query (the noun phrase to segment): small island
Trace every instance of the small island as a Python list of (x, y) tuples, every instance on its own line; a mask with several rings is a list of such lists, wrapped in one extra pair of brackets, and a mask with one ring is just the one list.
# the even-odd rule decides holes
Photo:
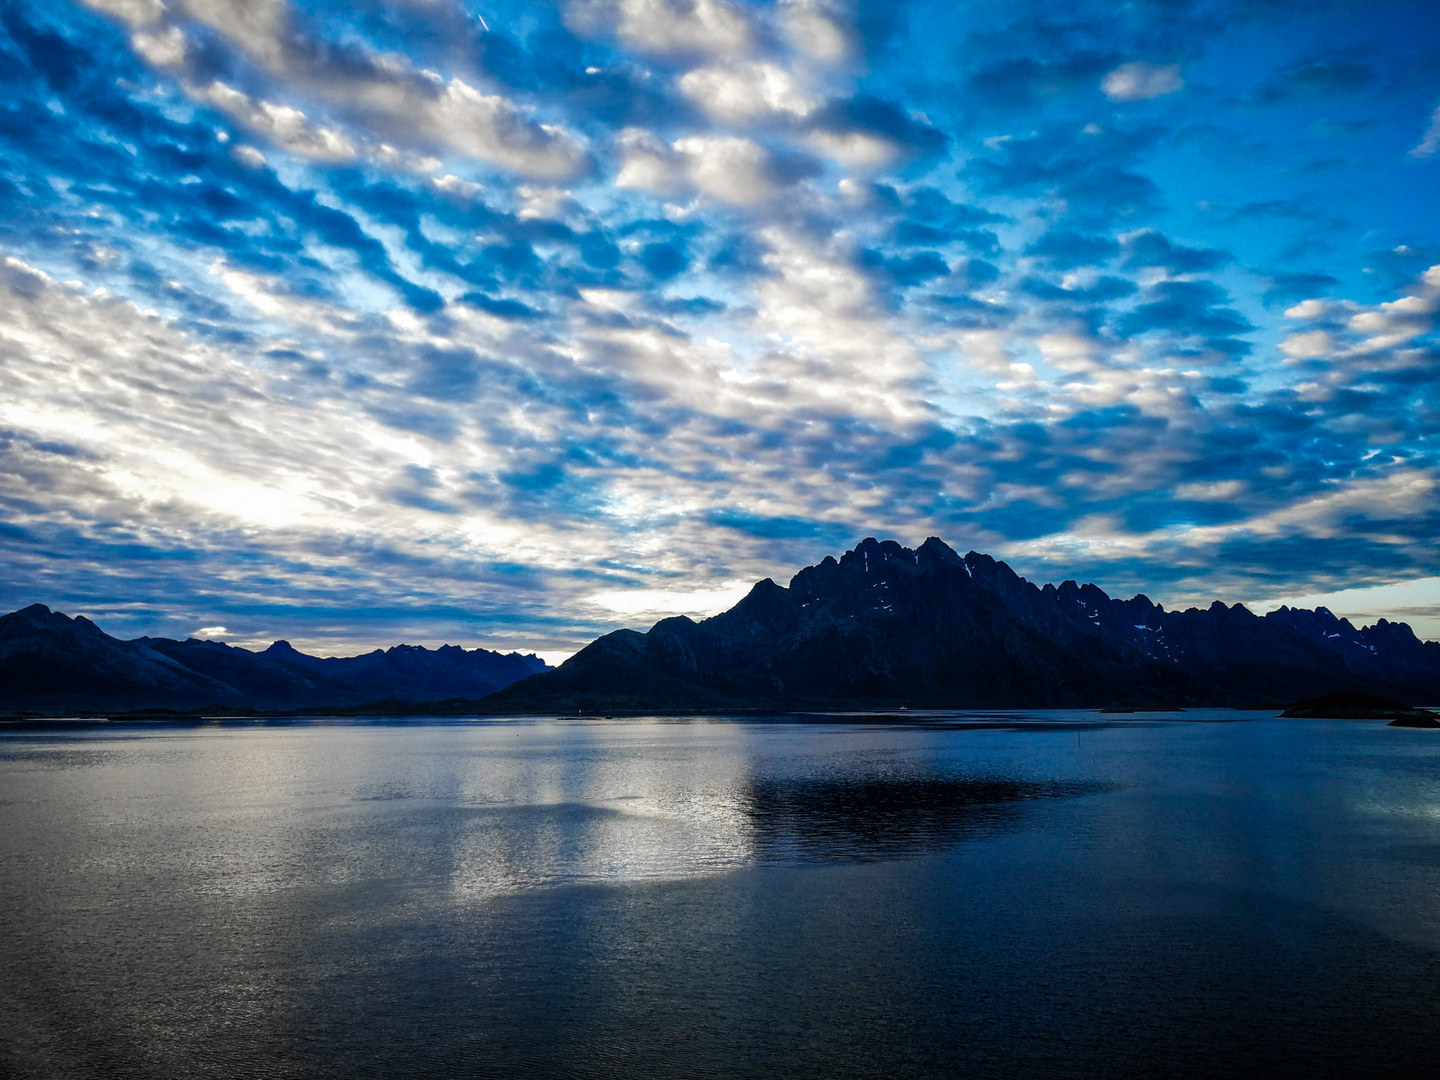
[(1300, 701), (1286, 708), (1280, 715), (1285, 718), (1359, 720), (1389, 720), (1389, 726), (1419, 728), (1440, 728), (1440, 713), (1353, 691), (1346, 690)]

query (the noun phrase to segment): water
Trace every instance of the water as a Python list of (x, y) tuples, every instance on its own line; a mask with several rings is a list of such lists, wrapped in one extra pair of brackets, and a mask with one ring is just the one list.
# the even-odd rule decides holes
[(1042, 713), (928, 722), (551, 721), (348, 723), (10, 731), (0, 736), (0, 1074), (24, 1077), (554, 1077), (1133, 1076), (1407, 1076), (1428, 1074), (1440, 1043), (1440, 737), (1368, 723), (1245, 720), (1239, 714), (1106, 722), (1092, 713)]

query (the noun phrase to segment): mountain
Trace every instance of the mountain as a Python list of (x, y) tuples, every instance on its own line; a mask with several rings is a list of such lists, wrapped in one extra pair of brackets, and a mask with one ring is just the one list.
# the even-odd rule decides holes
[(0, 617), (0, 710), (63, 711), (101, 702), (103, 708), (121, 709), (183, 703), (233, 702), (239, 698), (235, 689), (188, 668), (141, 643), (121, 641), (107, 635), (84, 616), (72, 619), (38, 604)]
[(447, 644), (433, 651), (420, 646), (400, 645), (350, 658), (317, 658), (298, 652), (284, 640), (274, 643), (260, 655), (294, 664), (316, 674), (352, 687), (368, 701), (396, 695), (396, 688), (403, 687), (403, 700), (437, 700), (456, 697), (477, 699), (537, 672), (547, 670), (549, 666), (532, 654), (504, 654), (478, 649), (469, 651)]
[(731, 610), (697, 623), (685, 617), (663, 619), (646, 633), (623, 629), (596, 640), (554, 671), (530, 676), (483, 700), (482, 708), (497, 712), (883, 707), (1268, 706), (1345, 688), (1410, 701), (1440, 701), (1440, 643), (1419, 641), (1407, 625), (1382, 621), (1359, 630), (1327, 610), (1281, 609), (1260, 618), (1239, 604), (1170, 612), (1142, 595), (1119, 601), (1090, 583), (1035, 586), (992, 557), (972, 551), (963, 557), (934, 537), (915, 550), (869, 538), (842, 556), (799, 571), (785, 588), (766, 578)]
[(46, 713), (112, 711), (155, 708), (190, 709), (217, 706), (279, 710), (360, 705), (383, 699), (406, 702), (482, 697), (549, 667), (535, 656), (447, 646), (434, 650), (406, 645), (349, 658), (323, 658), (305, 655), (281, 640), (259, 654), (218, 642), (144, 637), (129, 641), (112, 638), (83, 616), (71, 618), (38, 604), (0, 617), (0, 711)]
[(308, 657), (283, 640), (258, 653), (212, 641), (110, 637), (84, 617), (72, 618), (37, 605), (0, 617), (0, 711), (83, 712), (218, 706), (272, 710), (354, 707), (378, 701), (441, 702), (497, 713), (837, 708), (1272, 706), (1343, 690), (1420, 704), (1440, 702), (1440, 643), (1419, 641), (1407, 625), (1384, 621), (1359, 629), (1328, 611), (1282, 608), (1261, 618), (1238, 604), (1170, 612), (1143, 596), (1116, 600), (1091, 583), (1036, 586), (986, 554), (959, 554), (934, 537), (915, 550), (871, 538), (845, 554), (799, 571), (785, 588), (766, 578), (729, 611), (699, 622), (682, 617), (664, 619), (645, 633), (622, 629), (597, 640), (552, 671), (535, 656), (402, 645), (349, 658)]

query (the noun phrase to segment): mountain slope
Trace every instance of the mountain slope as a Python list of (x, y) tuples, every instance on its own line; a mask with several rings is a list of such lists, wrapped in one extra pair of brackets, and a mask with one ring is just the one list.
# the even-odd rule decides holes
[(762, 580), (734, 609), (698, 623), (683, 617), (664, 619), (644, 634), (626, 630), (600, 638), (556, 670), (520, 681), (482, 702), (496, 711), (825, 707), (1083, 707), (1113, 705), (1267, 705), (1346, 688), (1416, 700), (1440, 698), (1440, 644), (1419, 642), (1405, 625), (1384, 622), (1360, 631), (1326, 611), (1279, 610), (1261, 619), (1240, 605), (1168, 612), (1143, 596), (1117, 601), (1093, 585), (1035, 586), (989, 556), (972, 552), (963, 557), (933, 537), (913, 552), (892, 541), (866, 540), (838, 560), (830, 557), (797, 573), (787, 588)]
[(934, 537), (915, 550), (868, 538), (851, 551), (799, 571), (785, 588), (767, 578), (729, 611), (699, 622), (682, 617), (664, 619), (646, 633), (624, 630), (603, 636), (552, 672), (534, 656), (401, 645), (348, 659), (306, 656), (281, 640), (259, 654), (217, 642), (153, 638), (119, 641), (82, 617), (72, 619), (38, 605), (0, 617), (0, 711), (116, 711), (148, 707), (186, 709), (214, 705), (275, 709), (351, 707), (383, 699), (418, 702), (463, 698), (493, 712), (653, 711), (875, 707), (1270, 706), (1344, 689), (1421, 704), (1440, 702), (1440, 643), (1419, 641), (1407, 625), (1385, 621), (1360, 629), (1324, 610), (1280, 609), (1260, 618), (1240, 605), (1169, 611), (1142, 596), (1120, 601), (1091, 584), (1034, 585), (991, 557), (971, 551), (963, 557)]
[(310, 707), (358, 705), (384, 699), (414, 702), (485, 696), (548, 667), (536, 657), (444, 646), (437, 650), (403, 645), (353, 658), (309, 657), (281, 640), (259, 654), (213, 641), (146, 638), (124, 641), (111, 637), (82, 616), (73, 619), (38, 604), (0, 617), (0, 711), (66, 712), (121, 711), (140, 708), (194, 709), (213, 705), (281, 710)]
[(349, 687), (368, 701), (393, 694), (396, 688), (404, 687), (403, 700), (437, 700), (451, 697), (480, 698), (537, 672), (547, 670), (547, 666), (534, 655), (504, 654), (481, 649), (469, 650), (447, 644), (435, 650), (404, 644), (354, 657), (312, 657), (296, 651), (287, 641), (276, 641), (259, 656), (296, 665), (317, 676)]
[(83, 616), (72, 619), (38, 604), (0, 617), (0, 709), (54, 712), (87, 708), (103, 700), (105, 708), (120, 710), (163, 704), (173, 707), (191, 707), (209, 703), (240, 704), (241, 695), (234, 687), (185, 667), (142, 642), (126, 642), (112, 638)]

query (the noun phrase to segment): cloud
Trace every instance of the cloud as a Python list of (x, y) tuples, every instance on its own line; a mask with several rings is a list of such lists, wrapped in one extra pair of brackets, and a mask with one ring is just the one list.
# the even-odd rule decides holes
[(81, 0), (85, 5), (97, 11), (114, 16), (135, 27), (146, 26), (158, 20), (166, 12), (162, 0)]
[[(0, 256), (0, 541), (5, 597), (93, 602), (131, 628), (165, 610), (174, 634), (223, 623), (237, 641), (347, 627), (367, 646), (414, 632), (524, 635), (511, 643), (563, 652), (632, 616), (586, 598), (623, 593), (661, 612), (738, 581), (781, 575), (862, 535), (938, 536), (1003, 556), (1033, 574), (1085, 575), (1164, 598), (1273, 595), (1337, 581), (1434, 574), (1434, 387), (1437, 243), (1411, 158), (1414, 118), (1432, 110), (1418, 39), (1349, 50), (1324, 20), (1308, 30), (1314, 53), (1235, 69), (1207, 62), (1249, 34), (1275, 42), (1289, 29), (1270, 8), (1249, 8), (1222, 27), (1197, 8), (1078, 9), (810, 0), (764, 5), (616, 0), (471, 15), (461, 4), (93, 3), (7, 7), (0, 22)], [(1152, 111), (1112, 107), (1093, 91), (1138, 55), (1203, 65), (1206, 83)], [(1368, 133), (1327, 152), (1324, 193), (1284, 191), (1314, 163), (1313, 136), (1338, 125)], [(1108, 88), (1126, 95), (1167, 85), (1153, 64)]]
[(608, 612), (627, 616), (644, 615), (652, 616), (685, 615), (697, 618), (705, 618), (727, 610), (746, 596), (753, 586), (753, 581), (737, 580), (712, 588), (697, 590), (671, 589), (645, 589), (605, 590), (586, 596), (585, 601)]
[(1392, 373), (1426, 364), (1431, 357), (1415, 343), (1430, 333), (1440, 306), (1440, 268), (1432, 267), (1419, 277), (1405, 297), (1375, 305), (1362, 305), (1350, 301), (1330, 302), (1312, 297), (1284, 311), (1286, 317), (1315, 327), (1287, 337), (1280, 347), (1292, 359), (1327, 358), (1337, 362), (1329, 371), (1324, 383), (1311, 383), (1310, 394), (1335, 393), (1334, 385), (1354, 380), (1359, 364), (1368, 369), (1371, 377), (1379, 376), (1386, 368)]
[(968, 159), (961, 175), (975, 185), (979, 193), (990, 197), (1047, 196), (1068, 219), (1067, 225), (1099, 227), (1113, 224), (1117, 218), (1132, 220), (1155, 209), (1160, 188), (1142, 171), (1144, 157), (1153, 151), (1164, 132), (1149, 126), (1133, 129), (1105, 129), (1095, 134), (1070, 126), (1037, 131), (1023, 138), (1006, 138), (993, 144), (988, 154)]
[(1377, 81), (1377, 74), (1373, 68), (1366, 64), (1346, 59), (1313, 59), (1287, 68), (1268, 80), (1261, 92), (1262, 100), (1281, 101), (1296, 97), (1324, 97), (1340, 95), (1352, 96), (1361, 92)]
[[(181, 0), (170, 13), (98, 4), (94, 5), (145, 29), (132, 36), (132, 48), (149, 63), (181, 75), (189, 92), (290, 152), (319, 160), (348, 160), (362, 148), (367, 157), (397, 158), (394, 143), (422, 153), (439, 149), (456, 152), (527, 177), (555, 180), (575, 177), (588, 167), (585, 149), (575, 137), (555, 124), (537, 123), (502, 94), (488, 93), (457, 76), (447, 80), (392, 53), (378, 53), (358, 45), (329, 42), (308, 34), (284, 0)], [(215, 32), (265, 75), (266, 97), (260, 99), (220, 78), (206, 77), (207, 51), (192, 40), (195, 23)], [(323, 102), (333, 122), (316, 123), (286, 97)], [(226, 58), (221, 67), (236, 68), (238, 60)]]
[(921, 252), (907, 258), (887, 258), (877, 250), (862, 251), (860, 259), (861, 265), (885, 275), (902, 287), (912, 287), (949, 274), (949, 265), (936, 253), (931, 251)]
[(289, 65), (303, 44), (297, 33), (286, 0), (175, 0), (178, 11), (218, 31), (272, 70), (279, 70)]
[(621, 163), (615, 183), (619, 188), (630, 188), (657, 194), (666, 195), (678, 193), (687, 185), (687, 172), (685, 163), (675, 150), (650, 132), (633, 128), (620, 132), (617, 140), (621, 156)]
[(816, 107), (817, 101), (799, 89), (789, 72), (772, 63), (750, 63), (694, 69), (685, 74), (679, 82), (680, 89), (713, 117), (723, 122), (742, 123), (771, 114), (804, 117)]
[(1440, 147), (1440, 107), (1437, 107), (1431, 115), (1430, 123), (1420, 142), (1409, 151), (1410, 156), (1419, 159), (1425, 159), (1433, 156)]
[(1244, 344), (1231, 342), (1231, 336), (1251, 331), (1254, 327), (1238, 312), (1222, 306), (1228, 299), (1222, 289), (1212, 283), (1170, 280), (1158, 283), (1145, 290), (1140, 304), (1120, 319), (1119, 328), (1124, 335), (1141, 334), (1155, 331), (1182, 336), (1192, 336), (1205, 339), (1210, 346), (1225, 351), (1245, 348)]
[(1120, 245), (1109, 237), (1084, 234), (1067, 230), (1050, 230), (1030, 244), (1026, 251), (1028, 255), (1045, 257), (1054, 266), (1064, 269), (1107, 261), (1119, 253)]
[(845, 100), (833, 100), (815, 113), (806, 140), (814, 149), (847, 167), (868, 170), (884, 168), (902, 161), (935, 156), (943, 152), (948, 143), (946, 136), (928, 123), (909, 115), (894, 104), (868, 95), (859, 95)]
[[(447, 556), (426, 555), (393, 530), (408, 519), (385, 508), (396, 504), (388, 489), (396, 469), (410, 478), (400, 505), (416, 505), (406, 494), (423, 491), (436, 506), (444, 505), (463, 481), (455, 466), (463, 460), (472, 470), (490, 455), (456, 445), (456, 455), (439, 468), (434, 442), (399, 434), (369, 418), (395, 396), (382, 379), (339, 396), (319, 386), (295, 394), (286, 381), (189, 337), (168, 322), (114, 299), (87, 299), (13, 259), (4, 265), (0, 308), (5, 311), (8, 394), (35, 376), (64, 372), (41, 398), (29, 394), (25, 410), (6, 409), (0, 424), (16, 421), (31, 432), (62, 431), (93, 401), (107, 401), (105, 421), (90, 422), (70, 466), (48, 472), (52, 512), (61, 509), (71, 533), (69, 564), (77, 569), (100, 557), (116, 522), (141, 516), (147, 543), (160, 551), (188, 551), (190, 560), (202, 563), (233, 546), (232, 532), (243, 527), (264, 538), (245, 565), (325, 604), (324, 574), (337, 572), (350, 589), (383, 590), (380, 580), (350, 563), (355, 553), (329, 543), (334, 520), (349, 518), (355, 540), (390, 565), (408, 561), (415, 573), (465, 575), (466, 549), (490, 527), (511, 536), (492, 513), (471, 508), (461, 533), (443, 542)], [(314, 325), (315, 314), (278, 296), (271, 314)], [(343, 438), (315, 420), (326, 414), (346, 416)], [(389, 339), (388, 349), (408, 350), (402, 335)], [(343, 344), (349, 335), (331, 333), (332, 344)]]
[(1125, 250), (1125, 265), (1129, 267), (1162, 267), (1176, 274), (1191, 274), (1215, 270), (1233, 261), (1234, 256), (1223, 250), (1191, 248), (1176, 244), (1157, 230), (1150, 229), (1122, 237)]
[(420, 116), (437, 136), (454, 149), (527, 176), (558, 180), (573, 177), (583, 169), (585, 162), (583, 150), (567, 133), (552, 125), (536, 125), (522, 116), (512, 103), (497, 94), (486, 95), (458, 79), (454, 79)]
[(785, 186), (804, 176), (808, 169), (805, 161), (777, 160), (768, 149), (751, 140), (735, 136), (688, 136), (668, 146), (651, 133), (633, 128), (621, 133), (618, 140), (622, 162), (616, 180), (617, 186), (663, 195), (674, 195), (694, 189), (726, 205), (754, 206), (772, 198)]
[(261, 152), (254, 147), (246, 145), (236, 145), (231, 151), (232, 157), (239, 163), (249, 168), (259, 168), (267, 164), (267, 160)]
[(304, 157), (325, 161), (348, 161), (356, 156), (356, 149), (339, 131), (313, 124), (299, 110), (265, 101), (255, 101), (243, 93), (218, 81), (193, 90), (194, 96), (214, 106), (255, 134), (263, 136), (282, 150)]
[(1175, 93), (1184, 88), (1178, 64), (1158, 65), (1136, 61), (1121, 65), (1107, 73), (1101, 82), (1101, 90), (1113, 101), (1128, 102), (1151, 99)]
[(185, 62), (188, 55), (188, 44), (184, 33), (177, 27), (171, 27), (163, 33), (137, 33), (131, 37), (131, 43), (136, 52), (152, 65), (164, 68), (180, 68)]
[(740, 205), (754, 204), (768, 199), (778, 191), (778, 185), (769, 153), (756, 143), (742, 138), (693, 136), (676, 141), (675, 148), (685, 159), (690, 178), (699, 190), (722, 202)]
[(628, 46), (645, 53), (664, 55), (695, 53), (728, 55), (746, 52), (753, 37), (750, 24), (741, 9), (723, 0), (572, 0), (566, 11), (567, 22), (580, 33), (595, 36), (612, 32)]
[(1337, 351), (1337, 345), (1334, 336), (1323, 330), (1315, 330), (1291, 335), (1281, 342), (1280, 348), (1292, 360), (1329, 357)]
[(821, 0), (781, 0), (780, 13), (780, 26), (786, 38), (793, 48), (808, 58), (828, 63), (837, 63), (847, 58), (853, 49), (852, 38), (853, 32), (838, 4), (829, 4)]

